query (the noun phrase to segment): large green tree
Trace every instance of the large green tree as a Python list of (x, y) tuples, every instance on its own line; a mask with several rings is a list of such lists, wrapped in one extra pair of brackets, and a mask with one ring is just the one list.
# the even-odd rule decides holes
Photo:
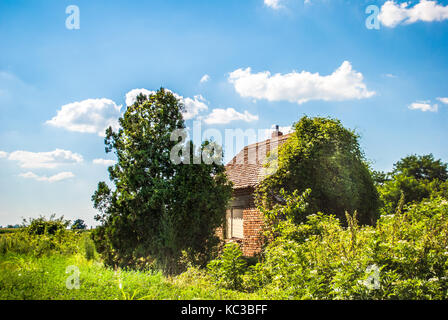
[(256, 200), (259, 205), (269, 209), (275, 205), (286, 201), (282, 189), (287, 193), (291, 194), (295, 191), (302, 193), (311, 188), (308, 198), (309, 205), (301, 217), (297, 217), (295, 221), (304, 221), (306, 215), (320, 211), (329, 214), (334, 214), (344, 222), (346, 211), (352, 213), (357, 209), (360, 222), (364, 224), (373, 224), (377, 220), (379, 203), (377, 192), (368, 166), (361, 151), (358, 140), (358, 135), (342, 126), (340, 121), (322, 117), (311, 118), (305, 116), (292, 126), (294, 130), (290, 137), (278, 150), (278, 168), (274, 173), (266, 177), (258, 186)]
[[(128, 107), (123, 117), (118, 120), (121, 127), (116, 133), (109, 127), (105, 137), (106, 152), (114, 151), (119, 161), (109, 169), (110, 178), (114, 186), (113, 190), (104, 182), (100, 182), (92, 198), (95, 208), (101, 212), (95, 218), (102, 223), (93, 234), (99, 251), (110, 265), (141, 267), (151, 262), (166, 273), (175, 273), (180, 271), (179, 259), (186, 254), (197, 263), (205, 263), (218, 242), (215, 231), (224, 221), (226, 207), (231, 195), (231, 186), (226, 177), (224, 166), (220, 163), (183, 164), (172, 161), (172, 151), (178, 141), (171, 139), (172, 133), (184, 129), (185, 125), (182, 116), (183, 106), (172, 93), (162, 88), (154, 94), (148, 96), (138, 95), (136, 103)], [(190, 142), (188, 151), (191, 158), (196, 155)], [(202, 145), (202, 151), (209, 144), (207, 142)], [(189, 158), (185, 153), (183, 159)]]
[(399, 202), (402, 195), (404, 196), (404, 203), (406, 204), (414, 202), (418, 202), (433, 195), (448, 196), (448, 164), (444, 163), (441, 159), (436, 160), (432, 154), (426, 155), (413, 155), (407, 156), (395, 163), (392, 171), (388, 174), (389, 178), (378, 187), (383, 205), (383, 209), (385, 213), (393, 213)]
[(421, 181), (431, 181), (437, 179), (443, 182), (448, 179), (448, 175), (447, 164), (443, 163), (441, 159), (436, 160), (432, 154), (424, 155), (419, 156), (414, 154), (403, 158), (401, 160), (394, 164), (394, 168), (391, 174), (394, 175), (403, 174)]

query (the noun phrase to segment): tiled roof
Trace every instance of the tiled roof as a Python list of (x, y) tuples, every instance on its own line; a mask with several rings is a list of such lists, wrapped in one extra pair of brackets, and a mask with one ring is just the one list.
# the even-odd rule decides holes
[(252, 144), (245, 147), (226, 165), (226, 172), (229, 179), (234, 185), (234, 189), (239, 189), (256, 186), (264, 177), (266, 174), (266, 168), (262, 168), (268, 153), (277, 147), (283, 144), (291, 134), (278, 136), (277, 138), (268, 139), (264, 141)]

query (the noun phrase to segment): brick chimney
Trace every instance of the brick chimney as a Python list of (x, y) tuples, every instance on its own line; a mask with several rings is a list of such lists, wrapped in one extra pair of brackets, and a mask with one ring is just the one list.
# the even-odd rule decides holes
[(276, 127), (275, 131), (272, 132), (271, 138), (274, 139), (278, 138), (278, 137), (283, 135), (283, 133), (279, 131), (279, 125), (276, 125)]

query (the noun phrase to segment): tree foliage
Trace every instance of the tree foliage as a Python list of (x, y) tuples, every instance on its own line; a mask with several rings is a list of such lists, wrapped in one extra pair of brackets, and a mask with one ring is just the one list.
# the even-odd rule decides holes
[(296, 189), (300, 194), (307, 189), (311, 189), (311, 193), (308, 198), (309, 205), (304, 215), (320, 211), (329, 214), (333, 214), (345, 221), (345, 212), (359, 211), (359, 221), (364, 224), (372, 224), (377, 220), (378, 204), (378, 195), (369, 168), (365, 161), (358, 142), (358, 135), (342, 126), (340, 121), (327, 118), (310, 118), (305, 116), (298, 122), (294, 124), (294, 131), (289, 139), (278, 150), (278, 170), (263, 180), (258, 187), (256, 199), (258, 205), (262, 207), (271, 208), (276, 204), (281, 204), (285, 202), (279, 190), (284, 189), (288, 194), (293, 194)]
[(71, 227), (72, 230), (83, 230), (87, 229), (87, 225), (85, 224), (84, 220), (80, 219), (76, 219), (73, 223)]
[(424, 181), (422, 180), (431, 181), (437, 179), (441, 181), (446, 181), (448, 178), (447, 164), (443, 163), (441, 159), (435, 160), (433, 154), (419, 156), (417, 155), (411, 155), (401, 159), (401, 160), (394, 164), (394, 168), (391, 175), (405, 174), (404, 175), (415, 178), (417, 180)]
[(387, 175), (391, 177), (379, 186), (379, 190), (383, 206), (384, 213), (391, 213), (397, 205), (403, 193), (405, 204), (414, 202), (418, 202), (426, 198), (433, 196), (447, 196), (448, 184), (448, 175), (447, 164), (440, 160), (435, 160), (433, 154), (419, 156), (415, 155), (408, 156), (403, 158), (395, 164), (393, 170)]
[[(93, 196), (94, 207), (101, 212), (95, 217), (102, 225), (95, 230), (94, 237), (98, 250), (103, 256), (108, 264), (114, 265), (140, 267), (153, 263), (167, 273), (175, 273), (179, 271), (179, 259), (184, 251), (199, 264), (204, 264), (215, 247), (218, 241), (215, 235), (215, 229), (223, 224), (226, 206), (231, 195), (231, 186), (226, 178), (223, 164), (174, 164), (170, 158), (170, 152), (177, 142), (170, 139), (171, 133), (178, 129), (184, 129), (185, 125), (182, 116), (183, 105), (176, 99), (172, 93), (162, 89), (148, 96), (139, 95), (135, 104), (128, 107), (124, 115), (119, 121), (121, 128), (115, 133), (110, 127), (105, 134), (106, 152), (114, 151), (118, 160), (116, 164), (109, 168), (110, 178), (114, 186), (113, 190), (104, 182), (99, 182), (97, 190)], [(196, 156), (194, 147), (190, 144), (191, 157)], [(206, 141), (200, 148), (200, 152), (208, 146)]]
[(35, 218), (23, 219), (22, 225), (27, 233), (31, 235), (54, 235), (60, 232), (65, 230), (70, 224), (70, 220), (65, 220), (63, 216), (56, 218), (56, 214), (52, 214), (49, 218), (42, 216)]

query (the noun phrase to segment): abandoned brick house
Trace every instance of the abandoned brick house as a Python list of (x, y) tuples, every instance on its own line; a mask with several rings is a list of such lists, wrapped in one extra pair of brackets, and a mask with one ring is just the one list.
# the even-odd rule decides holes
[(271, 138), (264, 141), (248, 145), (241, 150), (226, 166), (226, 172), (228, 177), (233, 183), (233, 197), (226, 212), (226, 221), (223, 230), (224, 239), (227, 241), (234, 241), (239, 243), (245, 256), (253, 256), (260, 252), (262, 244), (261, 233), (264, 221), (262, 215), (256, 208), (254, 202), (254, 192), (257, 185), (267, 174), (266, 170), (263, 165), (269, 153), (285, 142), (289, 135), (284, 135), (279, 131), (278, 127), (272, 134)]

